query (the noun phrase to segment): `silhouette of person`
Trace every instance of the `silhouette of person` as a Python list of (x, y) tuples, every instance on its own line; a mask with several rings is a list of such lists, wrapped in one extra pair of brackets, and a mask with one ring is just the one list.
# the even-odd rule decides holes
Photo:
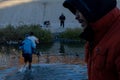
[(60, 27), (61, 25), (64, 29), (64, 23), (66, 18), (63, 13), (59, 16), (60, 23)]

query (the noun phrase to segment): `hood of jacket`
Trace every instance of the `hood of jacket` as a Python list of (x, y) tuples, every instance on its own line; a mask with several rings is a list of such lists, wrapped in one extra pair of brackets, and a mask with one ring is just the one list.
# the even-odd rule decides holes
[(66, 0), (65, 2), (64, 0), (63, 6), (67, 8), (74, 14), (76, 13), (76, 9), (80, 11), (86, 19), (88, 22), (95, 22), (105, 15), (110, 11), (116, 6), (116, 0)]
[(116, 22), (120, 22), (118, 21), (117, 21), (120, 16), (120, 12), (119, 8), (115, 8), (113, 9), (106, 15), (94, 23), (91, 23), (89, 24), (94, 32), (94, 37), (97, 42), (99, 42), (102, 38), (102, 36), (103, 38), (105, 34), (109, 32), (110, 29), (114, 29), (116, 27), (114, 26)]

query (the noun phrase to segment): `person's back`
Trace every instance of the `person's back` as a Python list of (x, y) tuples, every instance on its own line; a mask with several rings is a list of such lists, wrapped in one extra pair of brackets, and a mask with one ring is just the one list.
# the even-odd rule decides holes
[(58, 18), (62, 21), (66, 20), (65, 19), (65, 16), (63, 14)]
[(32, 54), (32, 48), (34, 48), (35, 47), (30, 39), (27, 38), (22, 42), (23, 46), (22, 44), (22, 49), (24, 54)]
[(34, 36), (29, 36), (28, 39), (29, 39), (33, 42), (34, 46), (36, 46), (36, 42), (37, 38)]

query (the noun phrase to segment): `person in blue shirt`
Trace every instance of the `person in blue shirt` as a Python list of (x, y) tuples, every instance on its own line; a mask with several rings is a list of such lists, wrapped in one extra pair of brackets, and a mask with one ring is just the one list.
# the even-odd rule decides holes
[(22, 42), (20, 48), (22, 51), (22, 55), (24, 58), (25, 65), (23, 66), (26, 66), (27, 64), (28, 61), (29, 63), (29, 67), (28, 65), (29, 70), (31, 69), (32, 57), (32, 52), (34, 51), (32, 51), (35, 47), (32, 41), (29, 39), (28, 38), (29, 35), (27, 34), (26, 33), (25, 38)]

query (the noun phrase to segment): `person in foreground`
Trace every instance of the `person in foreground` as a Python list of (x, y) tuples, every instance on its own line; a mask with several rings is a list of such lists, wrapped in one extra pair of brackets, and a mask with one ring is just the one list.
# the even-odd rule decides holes
[(28, 61), (29, 63), (29, 67), (28, 65), (29, 70), (31, 70), (32, 56), (32, 51), (35, 47), (32, 41), (29, 39), (28, 38), (29, 35), (27, 33), (25, 36), (25, 40), (23, 40), (19, 48), (21, 49), (23, 53), (22, 54), (23, 58), (24, 56), (24, 61), (25, 63), (24, 68), (27, 64)]
[(69, 9), (76, 17), (76, 18), (84, 29), (84, 31), (79, 36), (87, 41), (85, 47), (85, 60), (87, 64), (88, 70), (88, 80), (120, 80), (120, 11), (118, 7), (117, 9), (116, 2), (117, 4), (116, 0), (65, 0), (63, 4), (63, 6)]

